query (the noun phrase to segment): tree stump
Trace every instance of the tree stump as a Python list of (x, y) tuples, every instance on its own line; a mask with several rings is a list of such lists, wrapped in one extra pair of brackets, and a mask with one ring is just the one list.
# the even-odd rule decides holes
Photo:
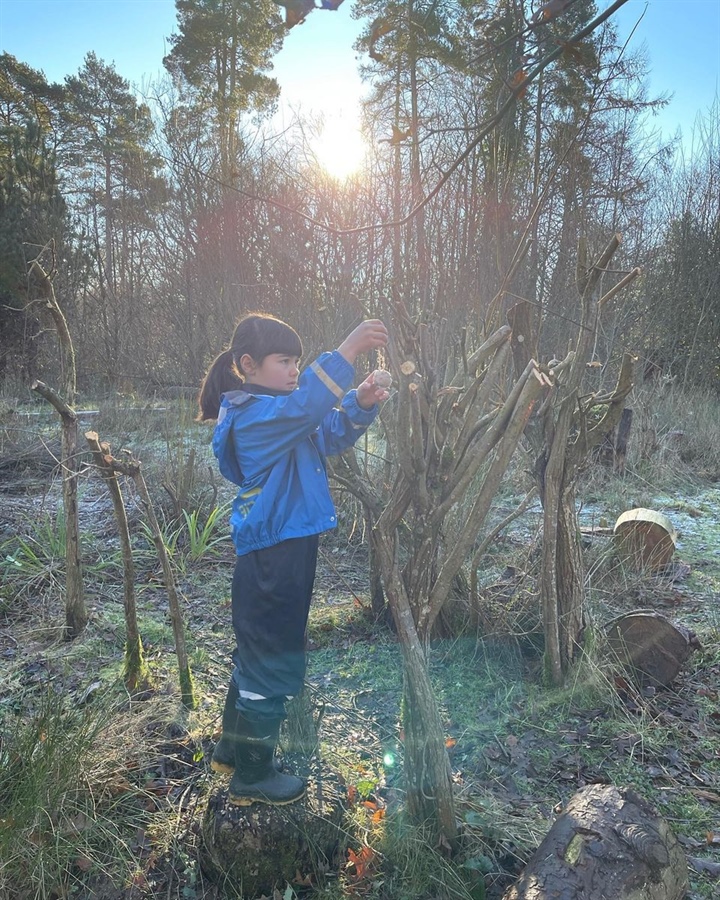
[(573, 796), (550, 830), (517, 882), (504, 893), (503, 900), (682, 900), (688, 887), (686, 859), (677, 840), (666, 823), (643, 798), (630, 789), (604, 785), (590, 785)]
[(256, 803), (248, 807), (240, 807), (229, 804), (227, 787), (211, 795), (203, 820), (199, 859), (202, 870), (211, 880), (222, 885), (228, 896), (251, 898), (272, 895), (275, 888), (283, 892), (288, 884), (315, 884), (323, 874), (341, 865), (346, 843), (345, 810), (345, 791), (336, 772), (325, 768), (322, 772), (318, 763), (317, 770), (310, 775), (306, 795), (295, 803), (279, 806)]
[(695, 634), (683, 626), (673, 624), (661, 614), (648, 610), (622, 615), (606, 626), (608, 644), (611, 651), (624, 667), (631, 671), (635, 679), (640, 685), (667, 686), (673, 681), (691, 654), (701, 646)]
[(617, 519), (614, 529), (615, 538), (620, 554), (639, 570), (654, 571), (667, 565), (675, 552), (677, 537), (677, 533), (667, 517), (651, 509), (636, 508), (622, 513)]

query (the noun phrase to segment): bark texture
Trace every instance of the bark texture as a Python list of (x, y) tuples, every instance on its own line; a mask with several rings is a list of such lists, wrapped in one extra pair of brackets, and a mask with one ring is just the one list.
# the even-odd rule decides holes
[(590, 785), (576, 794), (553, 825), (519, 879), (503, 896), (503, 900), (636, 900), (682, 900), (688, 888), (687, 865), (682, 849), (668, 825), (643, 798), (630, 789), (604, 785)]

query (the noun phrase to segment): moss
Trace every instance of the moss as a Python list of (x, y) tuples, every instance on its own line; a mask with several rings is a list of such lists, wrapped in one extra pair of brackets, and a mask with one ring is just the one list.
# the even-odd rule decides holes
[(189, 666), (179, 671), (179, 675), (181, 692), (181, 697), (183, 705), (189, 709), (196, 709), (198, 704), (195, 694), (193, 679)]
[(123, 673), (123, 680), (129, 692), (133, 693), (146, 688), (150, 682), (149, 670), (145, 661), (142, 642), (139, 635), (135, 641), (127, 640), (125, 646)]

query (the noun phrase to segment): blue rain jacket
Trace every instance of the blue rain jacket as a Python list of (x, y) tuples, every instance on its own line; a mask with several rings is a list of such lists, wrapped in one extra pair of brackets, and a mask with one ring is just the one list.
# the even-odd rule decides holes
[[(224, 394), (213, 438), (213, 448), (221, 473), (240, 488), (233, 504), (230, 520), (234, 545), (238, 556), (293, 538), (321, 533), (336, 526), (336, 513), (330, 493), (324, 456), (339, 453), (353, 445), (378, 414), (378, 406), (365, 410), (358, 405), (355, 390), (347, 391), (354, 378), (354, 368), (338, 351), (322, 355), (302, 372), (296, 390), (276, 396), (238, 391)], [(333, 408), (341, 400), (340, 409)]]

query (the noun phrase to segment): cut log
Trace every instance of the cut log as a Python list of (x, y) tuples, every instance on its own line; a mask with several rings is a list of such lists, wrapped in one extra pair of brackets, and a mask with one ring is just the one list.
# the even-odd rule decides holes
[(517, 882), (504, 893), (503, 900), (682, 900), (688, 888), (687, 865), (682, 849), (668, 825), (643, 798), (630, 789), (609, 785), (590, 785), (573, 796), (548, 833)]
[(646, 610), (626, 614), (615, 619), (605, 627), (610, 650), (621, 664), (632, 673), (639, 685), (666, 686), (673, 681), (691, 654), (701, 647), (695, 634), (683, 626), (674, 624), (656, 611)]
[(615, 537), (619, 552), (631, 565), (640, 570), (654, 571), (667, 565), (676, 550), (677, 534), (667, 516), (650, 509), (636, 508), (622, 513), (617, 519), (614, 529)]
[(263, 895), (272, 896), (274, 890), (284, 891), (289, 884), (315, 884), (328, 870), (336, 871), (343, 861), (347, 840), (345, 816), (345, 792), (336, 773), (326, 769), (309, 778), (306, 796), (294, 803), (279, 807), (256, 803), (248, 807), (238, 807), (229, 803), (227, 788), (211, 794), (202, 824), (202, 838), (199, 857), (202, 870), (213, 881), (224, 886), (229, 895), (253, 898)]

